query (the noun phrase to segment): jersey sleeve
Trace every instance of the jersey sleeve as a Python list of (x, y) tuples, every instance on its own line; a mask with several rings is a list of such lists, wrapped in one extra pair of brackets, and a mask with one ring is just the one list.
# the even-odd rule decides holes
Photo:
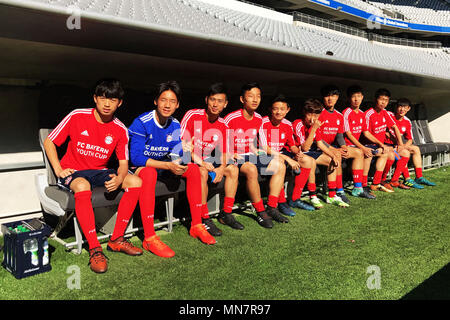
[(130, 142), (129, 147), (130, 157), (131, 163), (135, 166), (141, 167), (146, 166), (146, 163), (149, 157), (144, 155), (146, 148), (147, 133), (145, 128), (142, 122), (139, 118), (136, 118), (128, 129)]
[(264, 124), (262, 124), (259, 130), (258, 135), (259, 145), (264, 148), (264, 147), (268, 147), (266, 132), (268, 130), (264, 129)]
[(292, 126), (288, 126), (286, 130), (287, 137), (286, 144), (289, 147), (295, 146), (296, 144), (294, 138), (294, 134)]
[(120, 137), (120, 138), (117, 144), (115, 152), (118, 160), (129, 160), (129, 152), (128, 148), (129, 140), (128, 132), (126, 128), (124, 128), (124, 130)]
[(407, 140), (411, 140), (413, 139), (412, 132), (412, 125), (410, 121), (405, 122), (407, 123), (406, 126), (407, 124), (406, 130), (404, 135)]
[(171, 120), (174, 121), (173, 123), (172, 140), (169, 145), (169, 152), (168, 156), (171, 160), (175, 160), (180, 158), (183, 157), (183, 151), (181, 137), (181, 127), (178, 121)]
[(386, 111), (384, 112), (384, 116), (386, 120), (386, 124), (388, 128), (390, 128), (394, 125), (396, 124), (396, 123), (390, 114)]
[(64, 143), (69, 136), (71, 123), (76, 116), (75, 114), (75, 110), (74, 110), (65, 117), (55, 128), (48, 136), (48, 137), (55, 145), (60, 146)]
[(339, 133), (343, 134), (345, 132), (344, 129), (344, 118), (343, 116), (339, 114), (339, 122), (338, 129), (337, 133)]
[(193, 127), (190, 115), (191, 113), (192, 112), (187, 112), (183, 117), (181, 123), (181, 127), (180, 132), (181, 140), (185, 141), (188, 140), (190, 141), (192, 139)]
[(294, 136), (296, 143), (296, 145), (303, 145), (305, 142), (305, 136), (303, 130), (302, 131), (303, 126), (301, 122), (299, 122), (295, 125), (294, 132)]

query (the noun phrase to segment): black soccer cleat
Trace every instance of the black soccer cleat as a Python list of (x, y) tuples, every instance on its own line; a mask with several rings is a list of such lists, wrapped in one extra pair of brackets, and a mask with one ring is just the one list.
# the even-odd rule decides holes
[(216, 226), (211, 218), (203, 219), (202, 217), (202, 222), (205, 226), (206, 230), (213, 236), (221, 236), (222, 234), (221, 230)]
[(225, 213), (224, 211), (220, 211), (220, 212), (218, 215), (218, 221), (222, 224), (230, 226), (231, 228), (239, 230), (243, 230), (244, 228), (244, 226), (236, 220), (234, 216), (230, 213)]
[(281, 214), (280, 212), (277, 208), (273, 208), (269, 206), (266, 209), (267, 214), (274, 220), (281, 223), (288, 223), (289, 221), (289, 219)]
[(272, 219), (265, 210), (257, 213), (257, 220), (258, 224), (265, 228), (271, 228), (273, 227), (273, 223)]

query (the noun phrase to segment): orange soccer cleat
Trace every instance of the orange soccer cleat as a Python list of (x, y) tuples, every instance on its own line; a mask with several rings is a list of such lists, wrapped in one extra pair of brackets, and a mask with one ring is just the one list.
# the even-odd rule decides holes
[(108, 243), (107, 248), (108, 251), (122, 252), (128, 255), (134, 256), (141, 255), (142, 255), (143, 251), (132, 244), (122, 236), (113, 241), (111, 239)]
[(159, 236), (155, 235), (149, 238), (144, 240), (143, 243), (143, 247), (144, 249), (153, 253), (158, 256), (166, 258), (174, 257), (175, 253), (171, 248), (160, 240)]
[(203, 243), (211, 245), (216, 243), (216, 241), (214, 237), (207, 231), (205, 226), (202, 224), (196, 224), (196, 225), (190, 227), (190, 235), (195, 238), (199, 238)]

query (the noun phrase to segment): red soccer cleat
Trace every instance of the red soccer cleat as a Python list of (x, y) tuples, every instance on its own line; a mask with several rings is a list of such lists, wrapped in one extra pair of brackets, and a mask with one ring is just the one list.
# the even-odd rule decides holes
[(162, 242), (158, 236), (156, 235), (144, 240), (143, 243), (143, 247), (144, 249), (153, 253), (158, 256), (166, 258), (174, 257), (175, 253), (169, 246)]
[(195, 238), (199, 238), (203, 243), (210, 245), (215, 244), (216, 242), (215, 238), (208, 232), (203, 224), (196, 224), (196, 225), (190, 227), (190, 235)]

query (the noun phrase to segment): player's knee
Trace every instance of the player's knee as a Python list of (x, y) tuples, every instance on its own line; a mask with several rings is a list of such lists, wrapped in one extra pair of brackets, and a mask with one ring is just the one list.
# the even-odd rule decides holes
[(258, 176), (258, 172), (257, 168), (254, 164), (247, 162), (241, 168), (241, 172), (248, 178), (257, 178)]
[(404, 149), (399, 153), (401, 155), (399, 156), (406, 157), (410, 157), (410, 152), (408, 150)]
[(353, 155), (354, 153), (354, 158), (364, 158), (364, 154), (362, 150), (358, 148), (351, 148)]
[(224, 172), (224, 174), (227, 178), (236, 179), (238, 178), (239, 173), (239, 169), (234, 165), (231, 165), (227, 166)]
[(208, 170), (205, 168), (201, 167), (199, 168), (200, 174), (202, 181), (207, 181), (208, 177)]
[(314, 166), (315, 164), (314, 158), (304, 155), (300, 162), (301, 167), (308, 168), (310, 168)]
[(123, 184), (123, 188), (140, 188), (142, 185), (142, 179), (135, 175), (128, 174), (125, 178)]
[(91, 190), (91, 186), (87, 179), (81, 178), (76, 178), (75, 181), (74, 179), (70, 185), (70, 187), (76, 194), (76, 192), (89, 191)]

